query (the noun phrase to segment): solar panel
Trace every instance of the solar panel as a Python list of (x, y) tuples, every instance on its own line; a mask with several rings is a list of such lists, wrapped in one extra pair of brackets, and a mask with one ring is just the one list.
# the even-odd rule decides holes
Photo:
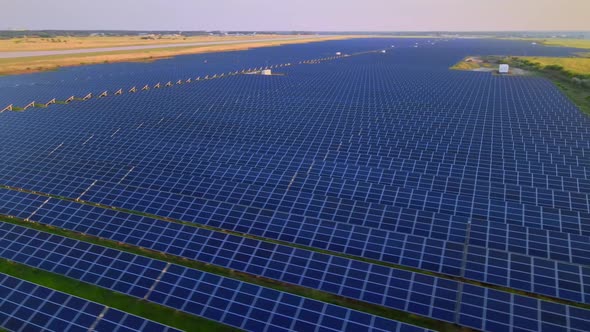
[[(109, 232), (114, 234), (113, 239), (167, 253), (285, 282), (315, 289), (399, 310), (405, 310), (447, 321), (454, 322), (454, 316), (457, 282), (390, 268), (277, 245), (204, 230), (192, 232), (184, 227), (171, 225), (168, 229), (159, 227), (162, 223), (156, 222), (149, 227), (149, 232), (142, 232), (141, 226), (134, 228), (125, 239), (118, 237), (124, 233), (104, 229), (100, 232), (95, 232), (93, 225), (87, 224), (92, 229), (84, 233), (101, 237)], [(61, 267), (54, 267), (55, 262), (41, 263), (41, 256), (45, 255), (45, 246), (52, 247), (61, 255), (83, 256), (82, 252), (73, 252), (69, 248), (76, 247), (71, 243), (67, 243), (60, 237), (50, 240), (43, 238), (46, 244), (27, 245), (27, 249), (35, 252), (33, 260), (12, 251), (15, 246), (20, 250), (25, 250), (20, 243), (32, 243), (30, 237), (39, 237), (41, 233), (26, 231), (21, 227), (0, 223), (0, 228), (6, 232), (3, 244), (5, 249), (0, 256), (41, 267), (49, 268), (52, 272), (73, 273), (78, 278), (84, 269), (69, 271)], [(160, 264), (150, 273), (150, 278), (156, 277), (164, 265)], [(124, 216), (116, 216), (122, 222), (121, 230), (127, 229)], [(139, 292), (144, 291), (149, 283), (136, 280), (132, 284), (147, 284)], [(413, 306), (425, 306), (426, 310), (413, 311)], [(70, 257), (66, 266), (76, 266)], [(141, 298), (143, 293), (131, 293)], [(82, 244), (82, 250), (88, 250), (86, 245)], [(41, 252), (36, 252), (35, 247), (42, 248)], [(152, 243), (148, 243), (149, 237), (154, 239)], [(417, 300), (413, 300), (412, 294), (416, 294)], [(432, 301), (437, 303), (436, 307), (431, 306)], [(415, 290), (409, 283), (414, 282)], [(427, 295), (427, 299), (418, 295)]]
[[(118, 233), (109, 223), (101, 222), (105, 229), (99, 230), (86, 219), (77, 219), (85, 228), (76, 230), (89, 234), (104, 237), (109, 234), (118, 234), (111, 238), (129, 243), (215, 264), (266, 277), (338, 294), (350, 298), (357, 299), (446, 321), (455, 322), (455, 310), (458, 286), (456, 282), (370, 264), (275, 245), (201, 229), (197, 232), (191, 228), (150, 219), (144, 223), (147, 227), (141, 227), (140, 221), (143, 217), (133, 218), (123, 213), (118, 213), (111, 216), (121, 228)], [(20, 226), (4, 225), (3, 230), (13, 229), (12, 234), (24, 233)], [(88, 216), (96, 215), (97, 208), (87, 207)], [(151, 275), (151, 279), (158, 275), (157, 270), (162, 268), (162, 262)], [(67, 243), (61, 246), (65, 252), (74, 245)], [(12, 240), (18, 243), (30, 243), (30, 240)], [(142, 292), (146, 292), (149, 282), (146, 282)], [(60, 249), (52, 240), (50, 246)], [(3, 242), (9, 252), (11, 246)], [(132, 294), (141, 298), (143, 293)], [(143, 261), (140, 266), (150, 266)], [(73, 253), (75, 258), (83, 255)], [(138, 221), (124, 222), (135, 218)], [(184, 243), (185, 247), (178, 246), (178, 243)], [(33, 243), (34, 247), (44, 247)], [(34, 257), (42, 256), (37, 252)], [(70, 206), (62, 210), (71, 210)], [(64, 228), (63, 224), (54, 224)], [(75, 266), (71, 262), (66, 266)], [(471, 327), (479, 328), (479, 324)], [(61, 219), (56, 215), (55, 220)]]
[[(412, 326), (376, 316), (278, 291), (220, 276), (132, 254), (30, 229), (4, 223), (0, 223), (2, 231), (0, 257), (59, 274), (138, 298), (162, 304), (176, 309), (247, 330), (256, 331), (265, 326), (286, 330), (293, 328), (297, 330), (308, 329), (314, 326), (335, 331), (359, 328), (363, 330), (402, 331), (419, 331), (424, 330)], [(142, 331), (141, 325), (129, 328)]]
[[(549, 81), (538, 77), (498, 76), (447, 70), (453, 63), (469, 54), (510, 54), (568, 55), (572, 49), (535, 47), (515, 41), (457, 40), (413, 48), (415, 40), (396, 40), (395, 52), (363, 54), (325, 61), (314, 60), (333, 54), (332, 46), (346, 53), (393, 43), (387, 39), (364, 39), (232, 53), (187, 56), (147, 65), (141, 64), (86, 67), (24, 77), (0, 79), (0, 96), (9, 95), (25, 103), (32, 93), (42, 97), (108, 91), (108, 98), (0, 114), (0, 138), (3, 148), (0, 184), (16, 190), (0, 189), (0, 213), (256, 274), (479, 329), (582, 330), (586, 312), (575, 307), (590, 300), (589, 240), (590, 236), (589, 120)], [(273, 309), (257, 312), (253, 322), (226, 314), (234, 304), (226, 299), (213, 301), (214, 311), (186, 298), (165, 299), (167, 289), (157, 298), (211, 317), (224, 317), (255, 330), (262, 320), (301, 325), (274, 315)], [(284, 76), (218, 75), (243, 67), (257, 67), (275, 61), (295, 64), (275, 69)], [(112, 96), (116, 90), (214, 75), (214, 79)], [(489, 284), (559, 299), (570, 306), (522, 297), (493, 289)], [(298, 249), (294, 245), (350, 255), (350, 259)], [(140, 216), (145, 213), (189, 223), (196, 227)], [(359, 257), (402, 267), (396, 269), (360, 262)], [(282, 246), (245, 238), (249, 236), (282, 241)], [(240, 233), (234, 236), (204, 229), (209, 227)], [(402, 269), (418, 269), (439, 274), (434, 277)], [(145, 291), (140, 281), (133, 281), (129, 288)], [(380, 287), (373, 279), (404, 287)], [(183, 278), (182, 273), (171, 274), (171, 285)], [(206, 58), (215, 66), (193, 66)], [(130, 213), (114, 212), (113, 207), (134, 211)], [(270, 304), (277, 302), (280, 296), (273, 293)], [(79, 202), (62, 201), (63, 196)]]
[[(537, 259), (533, 260), (524, 255), (506, 253), (490, 249), (479, 255), (471, 254), (463, 257), (463, 245), (456, 244), (415, 236), (394, 236), (390, 233), (384, 232), (379, 232), (373, 230), (372, 234), (378, 234), (383, 238), (381, 247), (371, 240), (375, 251), (382, 252), (381, 257), (371, 257), (397, 264), (406, 265), (457, 276), (466, 276), (472, 279), (528, 291), (535, 291), (542, 294), (582, 302), (587, 300), (584, 289), (585, 279), (589, 276), (579, 266), (560, 262), (555, 268), (568, 270), (562, 274), (556, 275), (552, 284), (547, 284), (547, 280), (537, 284), (537, 280), (547, 276), (532, 271), (542, 270), (553, 263), (547, 260)], [(348, 239), (348, 246), (352, 247), (345, 251), (343, 245), (331, 245), (332, 250), (346, 252), (350, 254), (361, 255), (359, 248), (365, 249), (367, 235), (359, 235), (361, 229), (356, 227), (355, 232), (349, 231), (348, 235), (342, 232), (338, 233)], [(245, 218), (243, 209), (238, 208), (225, 210), (222, 205), (214, 204), (209, 206), (217, 209), (204, 224), (219, 227), (228, 228), (225, 218), (232, 215), (232, 211), (236, 211), (236, 215)], [(317, 227), (315, 233), (310, 233), (310, 237), (327, 241), (334, 235), (334, 228), (327, 230)], [(481, 264), (486, 265), (493, 260), (498, 269), (493, 273), (481, 268)], [(507, 272), (515, 266), (522, 266), (523, 275), (518, 277), (515, 271), (511, 277)], [(312, 242), (306, 239), (297, 243), (314, 246), (318, 246), (318, 241)], [(270, 232), (263, 234), (254, 234), (281, 239), (276, 232)], [(578, 287), (566, 286), (573, 276), (576, 281)], [(466, 269), (474, 269), (475, 273), (465, 273), (460, 270), (466, 264)], [(260, 221), (265, 216), (261, 213), (257, 215), (251, 214)], [(206, 219), (204, 212), (199, 212), (200, 221)], [(308, 221), (303, 225), (310, 231), (310, 225)], [(215, 213), (223, 218), (218, 223)], [(361, 234), (368, 234), (369, 229), (365, 229)], [(200, 211), (206, 211), (207, 204)], [(159, 210), (153, 213), (163, 215)], [(469, 252), (477, 250), (468, 247)], [(107, 202), (96, 200), (102, 203), (112, 205)], [(191, 206), (195, 210), (195, 200)], [(138, 209), (127, 206), (122, 207), (132, 209)], [(486, 262), (486, 257), (492, 258)], [(356, 237), (358, 242), (352, 241)], [(398, 250), (390, 248), (404, 248)], [(328, 245), (322, 248), (330, 248)]]
[(58, 332), (67, 331), (137, 331), (141, 330), (158, 331), (180, 331), (170, 327), (111, 308), (105, 306), (44, 287), (0, 273), (0, 290), (3, 300), (0, 306), (0, 327), (13, 331), (54, 331)]
[[(526, 255), (510, 254), (502, 251), (461, 245), (422, 237), (380, 232), (369, 229), (345, 229), (317, 227), (315, 233), (310, 233), (311, 238), (320, 239), (325, 238), (329, 245), (325, 247), (318, 246), (318, 241), (311, 242), (307, 239), (300, 244), (362, 256), (361, 248), (366, 252), (370, 250), (379, 254), (365, 257), (461, 277), (579, 302), (585, 302), (590, 300), (586, 290), (590, 272), (580, 265), (555, 262), (544, 259), (532, 259)], [(121, 213), (117, 216), (107, 210), (54, 200), (44, 204), (28, 219), (64, 228), (69, 228), (83, 233), (87, 233), (179, 255), (198, 257), (200, 251), (186, 248), (196, 241), (204, 241), (189, 235), (183, 237), (189, 241), (181, 240), (179, 245), (169, 249), (171, 238), (158, 239), (165, 229), (174, 229), (168, 234), (180, 234), (179, 226), (174, 227), (168, 222), (152, 220), (144, 221), (144, 226), (137, 222), (145, 218), (140, 217), (134, 218), (127, 214)], [(337, 237), (347, 239), (349, 249), (345, 250), (344, 242), (335, 237), (335, 230), (339, 230)], [(202, 240), (210, 237), (211, 231), (200, 230)], [(196, 230), (188, 227), (183, 227), (187, 234), (194, 234)], [(118, 231), (111, 225), (114, 218), (118, 220)], [(307, 223), (303, 225), (309, 232), (311, 226)], [(228, 250), (227, 255), (233, 256), (233, 250)], [(204, 260), (212, 260), (204, 254)], [(158, 231), (153, 227), (159, 224)], [(93, 224), (92, 221), (97, 219), (98, 223)]]

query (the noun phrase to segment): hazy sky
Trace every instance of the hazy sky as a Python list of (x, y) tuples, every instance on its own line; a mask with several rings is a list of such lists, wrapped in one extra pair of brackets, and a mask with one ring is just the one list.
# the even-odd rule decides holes
[(590, 0), (0, 0), (0, 29), (16, 28), (31, 29), (95, 29), (166, 30), (297, 30), (338, 31), (473, 30), (590, 30)]

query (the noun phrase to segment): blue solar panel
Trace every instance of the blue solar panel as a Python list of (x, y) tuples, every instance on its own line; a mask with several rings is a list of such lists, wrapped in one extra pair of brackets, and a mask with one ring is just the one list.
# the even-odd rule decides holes
[[(216, 265), (281, 281), (321, 290), (339, 295), (401, 310), (413, 311), (413, 306), (426, 307), (414, 313), (454, 322), (454, 316), (457, 282), (417, 274), (410, 272), (327, 255), (225, 234), (202, 229), (198, 229), (146, 218), (136, 218), (125, 213), (119, 213), (112, 215), (109, 223), (104, 223), (101, 214), (107, 211), (96, 208), (84, 209), (89, 218), (78, 218), (72, 215), (67, 221), (56, 215), (52, 226), (71, 229), (87, 234), (110, 239)], [(410, 295), (415, 292), (428, 295), (426, 299), (417, 297), (421, 302), (415, 302)], [(0, 229), (18, 234), (22, 228), (17, 231), (10, 225), (3, 225)], [(423, 280), (415, 284), (420, 290), (411, 290), (410, 281)], [(11, 238), (10, 241), (21, 243), (31, 241)], [(433, 299), (439, 304), (435, 307), (430, 306)], [(11, 246), (7, 242), (4, 246), (10, 251)], [(71, 210), (73, 205), (62, 209)], [(15, 259), (12, 254), (6, 258)], [(78, 224), (74, 225), (74, 220), (78, 220)], [(115, 221), (117, 228), (112, 227)]]
[[(503, 251), (467, 246), (415, 236), (402, 236), (366, 229), (362, 233), (360, 228), (335, 231), (334, 229), (317, 227), (315, 233), (309, 235), (314, 241), (307, 238), (303, 244), (362, 256), (360, 248), (364, 249), (366, 257), (461, 277), (579, 302), (590, 301), (588, 290), (590, 277), (590, 271), (579, 265), (556, 262), (544, 259), (532, 259), (525, 255), (507, 253)], [(44, 204), (28, 219), (36, 221), (133, 244), (179, 255), (189, 255), (189, 258), (198, 257), (198, 251), (185, 248), (193, 242), (182, 241), (176, 248), (168, 249), (170, 238), (158, 239), (157, 234), (161, 234), (162, 230), (172, 228), (174, 233), (179, 232), (179, 227), (174, 227), (167, 222), (154, 220), (144, 221), (145, 227), (137, 223), (142, 217), (133, 218), (129, 214), (109, 212), (108, 210), (55, 200)], [(160, 224), (158, 232), (146, 225)], [(184, 231), (190, 234), (197, 231), (185, 226)], [(328, 245), (323, 247), (318, 243), (323, 237)], [(200, 240), (191, 236), (184, 236), (191, 241)], [(112, 220), (117, 220), (117, 229), (112, 226)], [(371, 256), (370, 252), (374, 252), (378, 255)], [(346, 251), (344, 244), (349, 244)], [(231, 249), (228, 254), (233, 257)], [(201, 232), (211, 233), (202, 229)]]
[(0, 328), (16, 331), (53, 331), (57, 332), (70, 331), (167, 331), (180, 331), (175, 329), (96, 303), (72, 296), (0, 273), (0, 292), (2, 296), (2, 303), (0, 307)]
[[(503, 54), (568, 55), (576, 50), (535, 46), (518, 41), (458, 40), (431, 43), (420, 40), (373, 39), (332, 42), (221, 54), (192, 55), (150, 64), (124, 64), (84, 67), (26, 77), (0, 79), (0, 98), (11, 95), (16, 100), (28, 100), (33, 93), (44, 97), (57, 91), (60, 95), (135, 85), (140, 81), (158, 82), (255, 66), (291, 62), (295, 65), (277, 69), (283, 76), (239, 75), (69, 105), (0, 114), (0, 134), (4, 156), (0, 171), (0, 185), (41, 192), (37, 195), (1, 190), (0, 213), (137, 245), (314, 288), (484, 330), (503, 330), (507, 325), (532, 330), (576, 329), (584, 322), (577, 308), (559, 309), (484, 287), (490, 284), (557, 298), (573, 303), (590, 303), (590, 223), (589, 121), (550, 81), (537, 77), (500, 76), (447, 70), (450, 65), (470, 54)], [(383, 289), (359, 290), (363, 283), (343, 278), (344, 273), (357, 274), (359, 280), (377, 278), (368, 264), (289, 248), (290, 243), (440, 273), (447, 278), (462, 278), (484, 284), (478, 287), (454, 282), (452, 287), (440, 287), (438, 276), (427, 282), (416, 281), (418, 273), (404, 274), (405, 289), (388, 302)], [(265, 242), (248, 240), (136, 215), (143, 213), (285, 242), (284, 246), (272, 245), (271, 254), (255, 250)], [(325, 61), (305, 61), (332, 55), (336, 46), (346, 53), (391, 46), (398, 46), (385, 54), (369, 53)], [(313, 264), (325, 260), (326, 264), (308, 280), (305, 269), (290, 261), (293, 256)], [(48, 198), (47, 194), (77, 199), (77, 203)], [(110, 206), (134, 211), (135, 215), (111, 211)], [(459, 297), (456, 313), (448, 300)], [(84, 202), (103, 204), (103, 208), (87, 206)], [(223, 309), (206, 313), (217, 316)]]
[[(262, 243), (258, 241), (170, 223), (142, 217), (134, 217), (125, 213), (110, 213), (106, 210), (98, 208), (78, 206), (78, 210), (73, 209), (76, 203), (61, 203), (58, 210), (67, 211), (78, 211), (77, 215), (86, 215), (86, 218), (71, 216), (65, 222), (60, 214), (53, 214), (53, 226), (68, 228), (92, 235), (104, 237), (222, 266), (286, 282), (298, 284), (357, 299), (446, 321), (455, 322), (454, 312), (458, 286), (456, 282), (389, 268), (286, 247)], [(476, 273), (486, 268), (468, 264), (466, 273)], [(500, 274), (491, 270), (490, 277), (500, 278)], [(494, 262), (490, 262), (488, 269), (494, 269)], [(559, 287), (553, 286), (553, 296)], [(17, 243), (29, 243), (20, 239)], [(538, 271), (539, 277), (534, 278), (541, 278), (542, 271)], [(3, 228), (13, 228), (14, 226), (7, 225)], [(10, 249), (9, 244), (3, 244), (6, 248)], [(106, 214), (111, 217), (104, 221)], [(541, 293), (538, 288), (534, 291)]]
[[(580, 266), (564, 263), (560, 263), (555, 267), (569, 271), (561, 275), (555, 276), (553, 283), (548, 285), (546, 281), (537, 284), (533, 270), (541, 270), (553, 262), (540, 259), (533, 260), (524, 255), (514, 254), (507, 254), (501, 251), (489, 249), (485, 254), (463, 256), (463, 245), (416, 236), (394, 236), (389, 232), (379, 232), (372, 229), (372, 234), (378, 234), (384, 239), (381, 246), (370, 240), (375, 250), (382, 253), (381, 257), (372, 257), (393, 263), (422, 268), (436, 272), (459, 276), (466, 276), (471, 279), (483, 281), (503, 286), (507, 286), (526, 291), (534, 291), (543, 294), (581, 302), (589, 301), (585, 288), (585, 281), (588, 277), (588, 272), (583, 271)], [(199, 212), (199, 220), (209, 219), (203, 224), (225, 228), (229, 228), (227, 219), (232, 213), (245, 219), (245, 211), (238, 206), (234, 207), (228, 204), (227, 210), (220, 204), (210, 204), (206, 202)], [(343, 245), (333, 244), (319, 247), (361, 256), (361, 252), (358, 248), (365, 248), (366, 235), (359, 235), (361, 228), (356, 228), (354, 232), (348, 230), (348, 235), (340, 231), (342, 235), (358, 242), (348, 240), (347, 245), (354, 248), (345, 250)], [(314, 246), (318, 246), (318, 240), (329, 242), (334, 233), (334, 229), (324, 230), (320, 227), (316, 227), (315, 234), (311, 233), (308, 237), (313, 237), (315, 241), (306, 240), (297, 243)], [(498, 270), (491, 273), (477, 265), (487, 265), (485, 257), (492, 257), (497, 265)], [(514, 266), (522, 266), (524, 276), (518, 276), (515, 271), (512, 277), (507, 273)], [(572, 272), (579, 285), (575, 288), (566, 286)], [(158, 215), (171, 216), (170, 212), (165, 212), (166, 206), (156, 211), (144, 210)], [(264, 236), (280, 239), (284, 239), (271, 229)], [(168, 203), (167, 199), (174, 200), (174, 195), (160, 195), (163, 204)], [(460, 268), (466, 264), (466, 269), (474, 268), (475, 273), (463, 273)], [(108, 205), (115, 205), (115, 203), (94, 198), (92, 200)], [(260, 211), (257, 216), (251, 212), (256, 221), (265, 217)], [(195, 211), (198, 201), (193, 200), (190, 206)], [(211, 217), (206, 216), (208, 205), (212, 208)], [(138, 209), (137, 205), (133, 206), (122, 205), (123, 208)], [(387, 249), (387, 246), (395, 248), (405, 248), (398, 250)], [(311, 226), (307, 223), (299, 227), (307, 226), (308, 231)], [(370, 229), (366, 229), (362, 233), (367, 234)], [(217, 215), (222, 219), (216, 222)], [(149, 199), (150, 195), (146, 193), (145, 197)], [(119, 198), (123, 192), (119, 191)], [(139, 198), (135, 194), (136, 202)], [(183, 216), (183, 220), (189, 219)], [(479, 256), (483, 256), (483, 262)], [(467, 249), (472, 251), (477, 249)]]
[[(158, 303), (189, 313), (251, 331), (257, 331), (265, 325), (282, 330), (307, 330), (314, 326), (329, 330), (352, 330), (359, 327), (363, 330), (390, 331), (424, 331), (413, 326), (325, 303), (192, 269), (63, 237), (0, 222), (2, 231), (0, 257), (42, 269), (139, 298)], [(135, 330), (143, 330), (140, 325)]]

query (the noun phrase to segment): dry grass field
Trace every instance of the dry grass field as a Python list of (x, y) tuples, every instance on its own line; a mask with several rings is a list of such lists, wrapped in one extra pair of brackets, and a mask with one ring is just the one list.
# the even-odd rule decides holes
[(543, 45), (552, 46), (568, 47), (586, 49), (590, 49), (590, 40), (586, 39), (548, 39), (541, 42)]
[[(234, 51), (254, 48), (275, 46), (280, 45), (304, 43), (353, 38), (359, 36), (336, 36), (334, 37), (321, 37), (305, 38), (293, 40), (272, 40), (257, 42), (250, 42), (247, 40), (238, 40), (234, 43), (226, 44), (200, 46), (168, 47), (164, 45), (160, 48), (136, 50), (129, 50), (92, 53), (71, 54), (30, 57), (0, 59), (0, 75), (7, 75), (38, 72), (42, 71), (55, 70), (61, 67), (93, 64), (134, 61), (138, 62), (151, 61), (181, 55), (214, 52)], [(128, 44), (120, 46), (131, 46)], [(253, 36), (249, 36), (251, 40)]]
[(563, 67), (565, 70), (574, 74), (590, 75), (590, 58), (572, 57), (563, 58), (559, 57), (517, 57), (521, 59), (527, 60), (533, 63), (537, 63), (544, 67), (551, 65), (557, 65)]
[(191, 37), (175, 36), (171, 36), (153, 39), (144, 39), (140, 36), (113, 36), (67, 37), (43, 38), (35, 37), (4, 39), (0, 39), (0, 52), (39, 51), (47, 51), (96, 48), (126, 46), (159, 45), (187, 43), (230, 41), (264, 40), (285, 39), (285, 36), (277, 35), (233, 36), (197, 36)]
[(547, 46), (566, 47), (585, 49), (590, 49), (590, 39), (578, 39), (552, 38), (546, 39), (524, 38), (501, 38), (499, 39), (513, 40), (517, 40), (534, 42), (539, 44)]

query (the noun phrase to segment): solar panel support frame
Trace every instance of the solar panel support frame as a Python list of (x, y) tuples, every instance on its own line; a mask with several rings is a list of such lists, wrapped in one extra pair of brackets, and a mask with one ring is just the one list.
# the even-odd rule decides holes
[(55, 104), (56, 102), (56, 98), (54, 98), (52, 99), (43, 105), (46, 107), (47, 107), (52, 104)]
[(23, 110), (25, 110), (31, 107), (35, 107), (35, 101), (33, 101), (31, 102), (25, 106), (24, 105)]

